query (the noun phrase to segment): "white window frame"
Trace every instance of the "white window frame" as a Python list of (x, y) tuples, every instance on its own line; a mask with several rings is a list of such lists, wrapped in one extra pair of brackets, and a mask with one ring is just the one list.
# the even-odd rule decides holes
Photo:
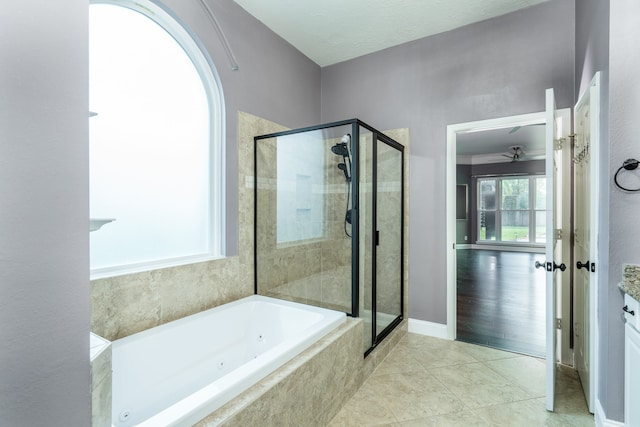
[(173, 12), (153, 0), (90, 0), (90, 4), (105, 4), (118, 6), (138, 12), (150, 19), (170, 34), (191, 60), (202, 81), (209, 106), (210, 141), (209, 154), (209, 222), (209, 251), (205, 253), (178, 257), (160, 259), (141, 263), (134, 263), (102, 268), (91, 269), (90, 279), (97, 279), (195, 263), (224, 257), (225, 237), (225, 219), (224, 210), (226, 169), (225, 164), (225, 114), (223, 90), (213, 61), (200, 41)]
[[(536, 179), (547, 178), (543, 175), (502, 175), (498, 176), (488, 176), (477, 179), (476, 188), (476, 229), (477, 243), (482, 244), (544, 247), (545, 242), (536, 242), (536, 212), (544, 212), (547, 210), (535, 209), (535, 203)], [(528, 242), (508, 241), (502, 241), (502, 211), (529, 211), (529, 238)], [(519, 209), (502, 209), (502, 181), (512, 179), (528, 179), (529, 183), (529, 209), (525, 210)], [(480, 190), (482, 181), (488, 181), (491, 180), (496, 180), (496, 195), (495, 210), (481, 209), (481, 203)], [(480, 240), (481, 224), (481, 212), (495, 212), (495, 240)]]

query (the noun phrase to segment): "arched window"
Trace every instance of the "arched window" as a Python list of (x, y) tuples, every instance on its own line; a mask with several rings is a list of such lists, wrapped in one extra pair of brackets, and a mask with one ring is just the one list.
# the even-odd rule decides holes
[(100, 219), (116, 219), (91, 234), (91, 271), (94, 278), (146, 270), (216, 258), (222, 255), (223, 233), (222, 195), (223, 191), (223, 108), (222, 93), (213, 65), (197, 42), (179, 22), (156, 3), (146, 0), (106, 0), (92, 2), (90, 6), (90, 176), (90, 212), (93, 230), (100, 224)]

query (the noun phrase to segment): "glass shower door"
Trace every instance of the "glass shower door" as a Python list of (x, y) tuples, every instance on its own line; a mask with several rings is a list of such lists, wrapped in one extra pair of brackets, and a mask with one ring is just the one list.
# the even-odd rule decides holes
[(377, 138), (376, 145), (376, 239), (376, 255), (375, 259), (376, 277), (375, 281), (376, 305), (376, 336), (378, 336), (402, 314), (402, 239), (403, 213), (402, 186), (403, 160), (401, 151)]

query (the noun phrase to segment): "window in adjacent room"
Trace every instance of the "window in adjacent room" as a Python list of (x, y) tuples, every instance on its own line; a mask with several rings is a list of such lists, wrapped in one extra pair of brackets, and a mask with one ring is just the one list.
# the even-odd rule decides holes
[(478, 179), (478, 204), (477, 208), (478, 228), (478, 242), (497, 242), (515, 244), (528, 244), (532, 245), (544, 244), (546, 240), (546, 178), (538, 176), (519, 176), (515, 177), (495, 177)]

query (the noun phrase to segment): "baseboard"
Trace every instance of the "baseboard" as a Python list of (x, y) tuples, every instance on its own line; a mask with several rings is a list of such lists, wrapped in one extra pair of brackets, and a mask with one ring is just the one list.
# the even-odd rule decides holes
[(625, 425), (624, 423), (610, 420), (606, 419), (606, 416), (599, 400), (600, 399), (596, 399), (595, 418), (595, 423), (596, 427), (624, 427)]
[(415, 319), (408, 318), (408, 332), (444, 339), (450, 339), (448, 335), (447, 325), (445, 324), (436, 323)]

